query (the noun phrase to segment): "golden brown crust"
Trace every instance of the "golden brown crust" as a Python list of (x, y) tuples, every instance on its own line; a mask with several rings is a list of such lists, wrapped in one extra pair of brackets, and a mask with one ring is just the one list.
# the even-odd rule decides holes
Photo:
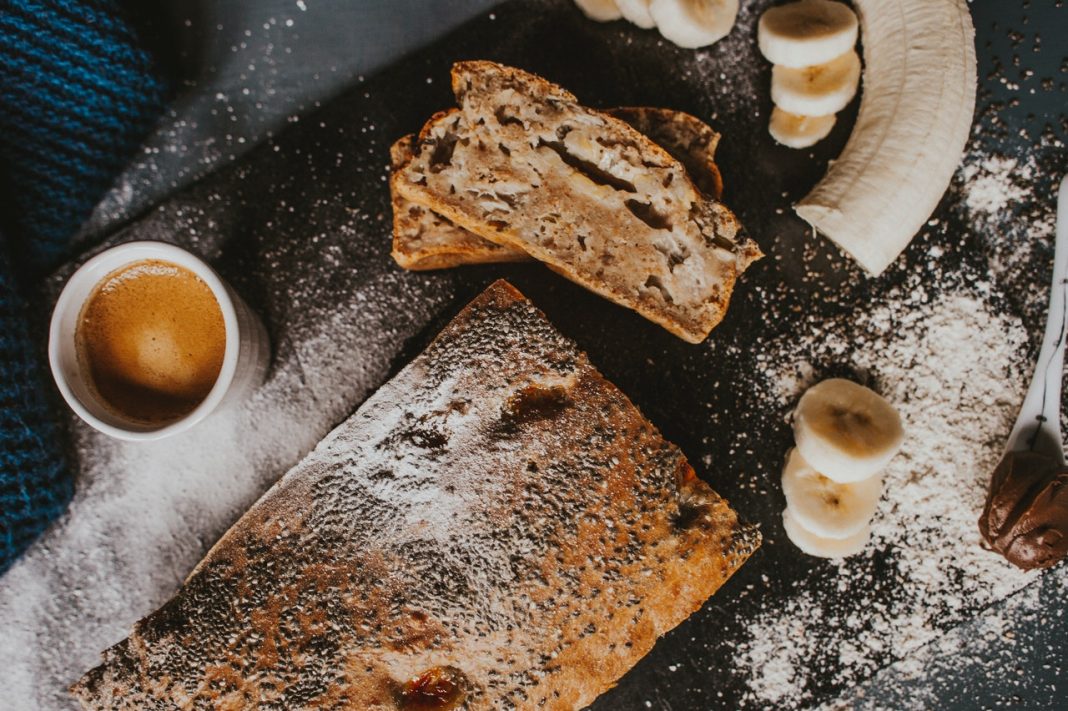
[(152, 699), (146, 693), (141, 680), (143, 660), (134, 640), (127, 639), (106, 650), (102, 655), (104, 663), (85, 674), (71, 690), (76, 699), (87, 709), (107, 708), (111, 711), (136, 711), (151, 707)]
[(662, 634), (696, 610), (759, 546), (759, 533), (740, 524), (726, 502), (695, 476), (683, 456), (514, 287), (499, 281), (464, 309), (431, 345), (285, 476), (217, 543), (172, 600), (147, 618), (72, 689), (87, 709), (103, 709), (117, 699), (135, 698), (138, 708), (356, 708), (371, 711), (411, 711), (403, 695), (411, 680), (437, 669), (464, 691), (463, 709), (517, 708), (573, 710), (589, 703), (638, 661)]
[(722, 197), (723, 184), (721, 174), (715, 160), (715, 154), (721, 135), (700, 119), (683, 111), (653, 107), (618, 107), (605, 112), (624, 121), (662, 147), (684, 166), (697, 188), (706, 196), (718, 200)]
[(579, 101), (576, 96), (562, 87), (538, 76), (517, 68), (486, 60), (470, 60), (457, 62), (453, 65), (450, 77), (452, 91), (459, 104), (463, 105), (464, 97), (469, 92), (485, 93), (495, 91), (498, 85), (510, 86), (520, 97), (532, 88), (545, 96), (546, 100), (553, 102), (572, 103)]
[[(454, 267), (459, 265), (527, 261), (531, 258), (524, 252), (496, 244), (459, 227), (424, 206), (419, 207), (399, 194), (395, 186), (396, 175), (413, 156), (414, 137), (409, 135), (398, 140), (391, 148), (392, 170), (390, 181), (394, 220), (392, 256), (401, 267), (411, 270), (428, 270)], [(720, 135), (701, 120), (685, 112), (648, 107), (620, 107), (605, 112), (628, 123), (657, 143), (682, 163), (698, 188), (708, 196), (717, 199), (722, 195), (723, 182), (714, 157)], [(429, 135), (429, 126), (448, 113), (440, 112), (424, 127), (423, 136)]]
[(461, 62), (453, 67), (461, 113), (444, 115), (425, 128), (415, 156), (401, 171), (393, 186), (404, 198), (426, 206), (450, 222), (497, 244), (526, 252), (576, 283), (634, 310), (691, 343), (701, 342), (724, 316), (736, 276), (762, 255), (725, 205), (701, 196), (680, 164), (663, 149), (620, 120), (561, 98), (569, 95), (539, 77), (488, 62)]
[[(433, 126), (439, 122), (459, 115), (460, 110), (454, 107), (435, 112), (424, 124), (417, 137), (420, 142), (428, 140)], [(393, 146), (391, 146), (391, 158), (393, 158)]]
[(453, 267), (464, 264), (475, 264), (529, 261), (530, 257), (524, 252), (493, 243), (457, 226), (428, 208), (404, 198), (396, 188), (399, 172), (411, 158), (414, 136), (408, 135), (400, 139), (391, 146), (391, 164), (390, 188), (393, 216), (392, 256), (399, 266), (411, 270), (427, 270)]

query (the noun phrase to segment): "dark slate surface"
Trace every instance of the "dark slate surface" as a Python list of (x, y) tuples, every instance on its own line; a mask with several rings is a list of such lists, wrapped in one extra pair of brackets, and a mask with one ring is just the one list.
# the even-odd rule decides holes
[[(957, 266), (960, 280), (983, 272), (985, 265), (980, 238), (946, 239), (958, 224), (953, 203), (940, 207), (941, 226), (920, 236), (906, 255), (881, 280), (869, 281), (822, 240), (813, 244), (787, 207), (822, 175), (827, 160), (842, 150), (857, 104), (842, 114), (832, 137), (815, 149), (815, 159), (774, 145), (766, 133), (768, 67), (756, 57), (754, 43), (722, 43), (707, 54), (713, 72), (690, 52), (662, 44), (654, 33), (588, 22), (565, 0), (557, 2), (508, 3), (376, 72), (245, 156), (161, 204), (107, 242), (137, 238), (169, 239), (206, 254), (266, 318), (281, 359), (293, 357), (290, 335), (305, 332), (307, 319), (326, 318), (329, 309), (303, 310), (301, 303), (348, 303), (364, 284), (397, 269), (388, 257), (389, 207), (383, 172), (391, 139), (418, 128), (431, 112), (450, 104), (447, 68), (456, 59), (487, 58), (513, 63), (561, 82), (591, 105), (656, 104), (717, 116), (716, 125), (726, 136), (719, 155), (727, 186), (725, 199), (772, 257), (758, 264), (740, 285), (728, 317), (706, 344), (693, 348), (641, 318), (581, 290), (538, 266), (480, 267), (434, 274), (398, 274), (383, 280), (406, 292), (449, 304), (429, 322), (401, 325), (413, 334), (401, 352), (389, 354), (395, 370), (417, 353), (451, 315), (495, 278), (504, 275), (545, 310), (691, 459), (706, 479), (773, 540), (686, 626), (668, 635), (617, 687), (594, 705), (597, 710), (643, 708), (647, 699), (665, 709), (735, 708), (744, 689), (731, 670), (731, 652), (761, 596), (785, 596), (796, 579), (832, 594), (833, 576), (820, 563), (797, 556), (780, 533), (781, 494), (749, 486), (755, 478), (769, 481), (792, 437), (780, 412), (768, 412), (751, 394), (752, 354), (760, 342), (791, 331), (802, 308), (832, 315), (881, 298), (912, 271), (926, 269), (925, 247), (934, 241), (952, 242), (944, 258)], [(968, 708), (1013, 697), (1027, 708), (1054, 708), (1050, 674), (1060, 675), (1065, 650), (1046, 673), (1039, 670), (1049, 657), (1048, 625), (1034, 625), (1036, 659), (1020, 664), (1035, 673), (1035, 684), (972, 683), (967, 670), (930, 685), (945, 707)], [(1024, 52), (1007, 40), (1008, 30), (1064, 21), (1062, 8), (1009, 12), (990, 0), (976, 6), (985, 105), (1010, 100), (997, 78), (988, 78), (997, 61), (1011, 65), (1014, 52), (1028, 61), (1049, 61), (1049, 54)], [(1025, 125), (1064, 136), (1064, 70), (1058, 67), (1062, 87), (981, 119), (1009, 123), (976, 136), (993, 136), (1010, 150), (1023, 150), (1034, 141), (1017, 130)], [(146, 189), (130, 206), (189, 172), (188, 166), (139, 181)], [(344, 33), (335, 33), (336, 43), (311, 52), (313, 58), (344, 52)], [(1065, 171), (1064, 151), (1042, 154), (1047, 169)], [(814, 701), (840, 692), (829, 675), (813, 692)], [(292, 99), (303, 95), (300, 82), (290, 81), (287, 101), (307, 112), (315, 107)], [(898, 686), (886, 677), (873, 686), (889, 705)], [(869, 564), (876, 575), (893, 571), (893, 560), (876, 557)], [(96, 217), (102, 229), (125, 216), (120, 209)], [(366, 21), (386, 23), (387, 4), (378, 4)], [(412, 36), (426, 37), (426, 22), (412, 20)], [(754, 454), (746, 454), (745, 438), (763, 443)], [(470, 13), (475, 3), (454, 3), (456, 13)], [(1033, 274), (1037, 284), (1047, 279), (1040, 263)], [(755, 104), (727, 97), (755, 95)], [(283, 62), (273, 65), (281, 77), (288, 72)], [(681, 657), (695, 662), (669, 669)], [(228, 122), (204, 130), (225, 132)], [(321, 269), (325, 257), (338, 266)]]

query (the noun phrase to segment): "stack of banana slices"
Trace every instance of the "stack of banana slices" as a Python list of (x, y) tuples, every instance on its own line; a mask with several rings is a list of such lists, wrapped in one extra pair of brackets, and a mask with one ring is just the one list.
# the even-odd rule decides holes
[(861, 60), (854, 48), (858, 37), (858, 18), (847, 5), (829, 0), (801, 0), (772, 8), (761, 16), (758, 26), (758, 43), (763, 56), (773, 63), (771, 90), (774, 106), (768, 130), (776, 141), (791, 148), (806, 148), (825, 138), (836, 124), (836, 114), (848, 105), (857, 92), (861, 75)]
[(739, 0), (576, 0), (576, 4), (590, 19), (605, 22), (623, 18), (644, 29), (657, 28), (663, 37), (681, 47), (694, 48), (710, 45), (725, 37), (733, 27), (739, 10)]
[(787, 504), (783, 514), (784, 529), (791, 541), (806, 554), (825, 558), (843, 558), (860, 552), (867, 544), (871, 531), (870, 524), (882, 492), (881, 472), (901, 447), (904, 434), (899, 414), (888, 402), (872, 390), (845, 379), (828, 379), (812, 387), (802, 396), (794, 415), (795, 448), (788, 453), (782, 476), (782, 484)]

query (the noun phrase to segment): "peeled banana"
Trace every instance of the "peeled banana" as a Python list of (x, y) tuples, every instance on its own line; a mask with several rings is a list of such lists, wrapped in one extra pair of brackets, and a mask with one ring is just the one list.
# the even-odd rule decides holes
[(683, 48), (695, 48), (713, 44), (728, 34), (734, 25), (739, 9), (739, 0), (651, 0), (649, 7), (650, 14), (661, 34), (667, 39)]
[(793, 148), (807, 148), (828, 136), (836, 121), (835, 114), (847, 105), (856, 94), (861, 74), (860, 58), (853, 49), (858, 33), (858, 18), (846, 4), (829, 0), (798, 0), (769, 8), (761, 16), (758, 26), (758, 45), (763, 55), (773, 63), (771, 94), (775, 105), (769, 124), (769, 132), (778, 143)]
[(788, 453), (782, 476), (782, 484), (787, 506), (783, 513), (783, 522), (788, 538), (806, 554), (827, 558), (846, 557), (862, 551), (870, 536), (870, 524), (881, 495), (882, 481), (879, 471), (900, 448), (903, 438), (900, 417), (894, 408), (876, 393), (851, 381), (836, 378), (823, 381), (808, 389), (801, 398), (794, 414), (794, 433), (797, 446)]
[(576, 0), (577, 4), (590, 19), (605, 22), (623, 18), (641, 28), (648, 29), (657, 27), (664, 38), (684, 48), (695, 48), (713, 44), (728, 34), (734, 25), (739, 9), (739, 0)]
[(860, 18), (864, 49), (864, 87), (858, 118), (846, 147), (820, 183), (794, 207), (798, 215), (852, 256), (871, 276), (878, 276), (894, 261), (928, 219), (944, 193), (961, 158), (969, 134), (975, 103), (977, 76), (973, 23), (965, 0), (853, 0)]
[(616, 0), (617, 5), (622, 17), (638, 27), (645, 29), (649, 29), (655, 27), (655, 22), (652, 17), (649, 10), (650, 0)]
[(773, 103), (780, 108), (794, 114), (817, 117), (834, 114), (847, 106), (857, 92), (861, 74), (861, 59), (854, 50), (822, 64), (797, 68), (774, 65), (772, 72), (771, 94)]
[(842, 558), (854, 555), (862, 551), (870, 537), (871, 530), (869, 525), (865, 525), (860, 531), (848, 537), (839, 539), (822, 537), (806, 529), (798, 522), (791, 509), (788, 507), (782, 512), (784, 528), (790, 540), (806, 554), (818, 557), (829, 558)]

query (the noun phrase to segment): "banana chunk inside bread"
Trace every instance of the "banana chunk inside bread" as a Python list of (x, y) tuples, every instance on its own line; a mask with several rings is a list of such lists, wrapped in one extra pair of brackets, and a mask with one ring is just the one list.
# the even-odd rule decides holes
[[(414, 136), (410, 135), (397, 140), (391, 148), (391, 162), (393, 174), (390, 181), (393, 210), (393, 243), (392, 256), (401, 267), (412, 270), (424, 270), (446, 268), (460, 265), (523, 261), (532, 259), (524, 251), (494, 243), (456, 225), (426, 206), (416, 204), (402, 197), (395, 188), (396, 174), (412, 159)], [(683, 165), (699, 190), (707, 196), (718, 199), (722, 192), (722, 179), (714, 158), (720, 135), (699, 119), (684, 112), (651, 107), (622, 107), (606, 110), (608, 114), (625, 121), (664, 148)]]
[(701, 342), (723, 317), (737, 276), (762, 254), (745, 234), (734, 215), (723, 204), (699, 194), (680, 162), (622, 120), (580, 105), (569, 92), (532, 74), (489, 62), (460, 62), (453, 67), (453, 86), (461, 111), (436, 115), (424, 128), (414, 148), (416, 154), (397, 175), (394, 188), (404, 198), (426, 206), (461, 227), (498, 244), (519, 249), (581, 285), (634, 310), (691, 343)]
[(761, 542), (758, 530), (741, 524), (728, 503), (696, 476), (684, 457), (528, 300), (506, 282), (497, 282), (465, 308), (420, 355), (379, 390), (266, 493), (214, 546), (170, 601), (144, 620), (72, 689), (86, 709), (354, 709), (380, 711), (515, 709), (568, 710), (585, 707), (649, 652), (657, 638), (684, 621), (737, 570)]

